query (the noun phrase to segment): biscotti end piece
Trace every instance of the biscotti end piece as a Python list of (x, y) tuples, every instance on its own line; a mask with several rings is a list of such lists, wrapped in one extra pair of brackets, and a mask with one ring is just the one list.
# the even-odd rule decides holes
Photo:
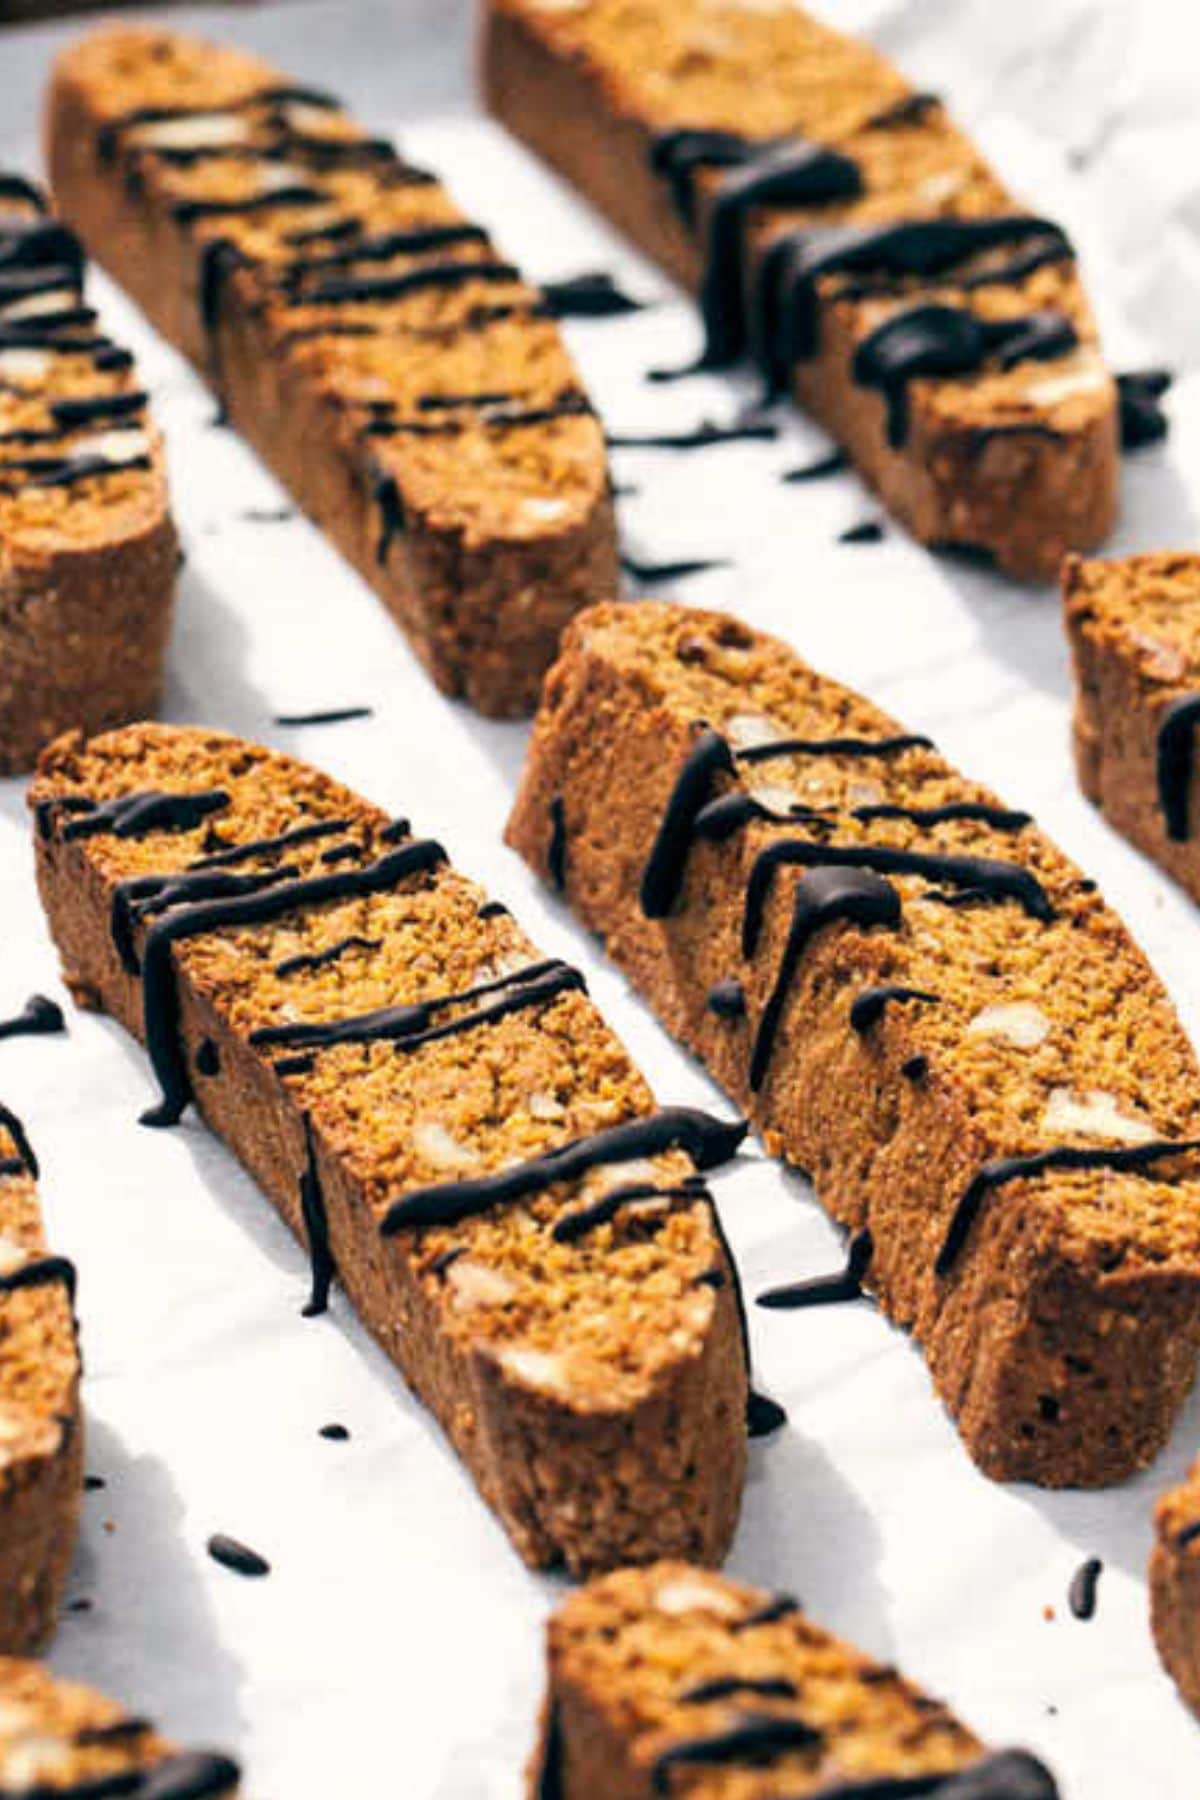
[(619, 589), (615, 528), (602, 430), (544, 300), (428, 173), (409, 164), (385, 141), (367, 136), (327, 94), (296, 86), (259, 58), (154, 28), (105, 27), (66, 48), (55, 63), (46, 118), (47, 154), (57, 205), (103, 263), (217, 390), (228, 416), (394, 614), (439, 688), (496, 717), (529, 714), (567, 618)]
[(1185, 1482), (1161, 1496), (1155, 1510), (1155, 1538), (1149, 1569), (1151, 1618), (1154, 1637), (1162, 1661), (1188, 1705), (1200, 1716), (1200, 1463), (1196, 1464)]
[(229, 1757), (209, 1752), (180, 1752), (164, 1741), (145, 1719), (133, 1716), (112, 1700), (78, 1683), (57, 1679), (41, 1664), (0, 1656), (0, 1786), (5, 1794), (122, 1795), (137, 1800), (235, 1800), (239, 1790), (239, 1768)]
[(795, 1600), (744, 1585), (682, 1563), (667, 1561), (641, 1571), (622, 1571), (593, 1582), (568, 1598), (548, 1622), (548, 1684), (540, 1745), (530, 1767), (529, 1800), (646, 1800), (677, 1791), (699, 1800), (735, 1800), (742, 1795), (863, 1799), (893, 1793), (937, 1795), (939, 1800), (1056, 1800), (1057, 1788), (1048, 1770), (1027, 1752), (1011, 1751), (989, 1756), (971, 1731), (890, 1666), (880, 1665), (811, 1622)]
[(1200, 899), (1200, 785), (1193, 780), (1196, 724), (1200, 717), (1200, 555), (1165, 551), (1109, 560), (1070, 559), (1062, 572), (1065, 618), (1075, 672), (1074, 742), (1078, 776), (1085, 794), (1101, 808), (1114, 827), (1176, 879), (1195, 898)]
[(839, 441), (896, 515), (921, 542), (982, 553), (1019, 578), (1055, 580), (1064, 552), (1096, 547), (1113, 527), (1118, 481), (1118, 402), (1068, 240), (1056, 226), (1017, 204), (933, 95), (917, 93), (885, 58), (791, 6), (747, 8), (733, 0), (581, 0), (486, 0), (482, 74), (489, 108), (700, 299), (705, 327), (704, 366), (721, 367), (748, 352), (776, 390), (788, 389)]
[(1098, 892), (1022, 814), (955, 772), (929, 743), (737, 619), (655, 602), (599, 608), (574, 622), (546, 686), (507, 840), (559, 889), (668, 1026), (749, 1114), (771, 1150), (810, 1173), (820, 1199), (847, 1229), (871, 1234), (867, 1282), (890, 1318), (914, 1332), (970, 1452), (991, 1477), (1061, 1486), (1118, 1482), (1158, 1454), (1194, 1377), (1200, 1331), (1200, 1075), (1191, 1046), (1156, 976)]
[(71, 991), (145, 1038), (164, 1098), (147, 1123), (171, 1124), (190, 1100), (244, 1162), (312, 1258), (311, 1311), (322, 1310), (335, 1272), (363, 1320), (446, 1431), (525, 1559), (582, 1572), (671, 1553), (717, 1562), (727, 1549), (737, 1517), (746, 1458), (747, 1381), (735, 1278), (701, 1171), (732, 1154), (744, 1131), (681, 1109), (656, 1109), (650, 1089), (588, 999), (579, 972), (540, 956), (510, 914), (446, 864), (444, 852), (315, 769), (243, 740), (197, 729), (144, 726), (51, 747), (31, 791), (41, 893)]
[(74, 1272), (68, 1261), (47, 1251), (36, 1187), (37, 1160), (18, 1118), (0, 1105), (0, 1655), (27, 1653), (43, 1646), (52, 1632), (75, 1541), (82, 1481), (83, 1429), (79, 1395), (80, 1361), (73, 1316)]
[(168, 508), (164, 452), (128, 353), (104, 336), (94, 311), (83, 303), (83, 255), (73, 234), (47, 216), (42, 196), (23, 179), (0, 174), (0, 776), (29, 770), (44, 744), (70, 726), (96, 731), (157, 710), (176, 577), (177, 543)]

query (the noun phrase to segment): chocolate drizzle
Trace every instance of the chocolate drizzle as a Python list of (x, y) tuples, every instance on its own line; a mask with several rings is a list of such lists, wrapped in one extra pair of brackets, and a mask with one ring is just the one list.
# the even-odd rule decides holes
[(837, 449), (803, 465), (798, 466), (785, 472), (780, 478), (785, 484), (803, 484), (822, 479), (842, 472), (850, 467), (849, 459), (844, 451)]
[(303, 1119), (305, 1150), (305, 1165), (300, 1178), (299, 1191), (301, 1214), (311, 1264), (311, 1289), (309, 1299), (302, 1310), (302, 1316), (307, 1318), (321, 1315), (327, 1310), (330, 1287), (336, 1272), (336, 1265), (331, 1251), (327, 1210), (317, 1162), (315, 1140), (310, 1116), (305, 1112)]
[(0, 172), (0, 201), (16, 201), (31, 208), (39, 215), (45, 215), (47, 208), (44, 196), (34, 184), (18, 174), (9, 172)]
[(242, 1542), (223, 1533), (216, 1533), (209, 1538), (207, 1545), (208, 1552), (212, 1559), (234, 1572), (247, 1577), (261, 1577), (270, 1573), (270, 1564), (262, 1555)]
[(220, 789), (195, 793), (168, 793), (149, 791), (122, 795), (98, 804), (88, 801), (85, 796), (55, 796), (43, 803), (49, 810), (61, 806), (79, 814), (63, 827), (62, 838), (68, 842), (100, 835), (111, 835), (123, 840), (135, 839), (157, 832), (183, 832), (193, 830), (208, 817), (229, 806), (229, 795)]
[[(187, 886), (155, 901), (166, 916), (157, 920), (146, 937), (142, 973), (145, 1042), (162, 1091), (162, 1103), (144, 1114), (142, 1122), (155, 1128), (176, 1123), (190, 1098), (190, 1085), (177, 1034), (177, 1005), (172, 954), (174, 944), (221, 929), (268, 923), (299, 909), (387, 892), (412, 875), (433, 873), (446, 859), (441, 846), (430, 840), (416, 840), (366, 866), (300, 879), (292, 870), (277, 870), (266, 888), (261, 877), (244, 877), (242, 881), (260, 883), (257, 889), (240, 888), (204, 899), (189, 898)], [(222, 879), (218, 871), (207, 879)], [(239, 878), (224, 876), (228, 884)]]
[(846, 1267), (832, 1276), (819, 1277), (767, 1290), (757, 1297), (757, 1304), (769, 1310), (797, 1310), (856, 1301), (864, 1297), (863, 1283), (873, 1256), (873, 1239), (869, 1229), (863, 1228), (850, 1238)]
[(75, 1267), (69, 1259), (61, 1256), (38, 1256), (14, 1269), (0, 1272), (0, 1294), (11, 1293), (60, 1283), (65, 1286), (69, 1300), (74, 1303), (77, 1277)]
[(1079, 345), (1074, 327), (1066, 315), (1046, 310), (1009, 319), (987, 320), (962, 307), (927, 303), (892, 316), (859, 343), (852, 362), (855, 382), (881, 392), (887, 412), (887, 440), (893, 450), (904, 446), (909, 424), (908, 383), (921, 376), (959, 376), (977, 373), (991, 360), (1002, 373), (1026, 360), (1049, 360), (1064, 356)]
[(888, 1005), (913, 1001), (937, 1004), (938, 996), (916, 988), (890, 984), (867, 988), (852, 1001), (849, 1017), (851, 1029), (860, 1035), (867, 1035), (882, 1018)]
[(365, 303), (382, 303), (405, 299), (415, 293), (451, 290), (475, 281), (498, 284), (520, 282), (520, 272), (510, 263), (479, 261), (445, 261), (391, 276), (347, 277), (326, 282), (292, 297), (291, 305), (322, 306)]
[(744, 441), (776, 441), (780, 428), (770, 420), (747, 420), (721, 427), (707, 419), (688, 431), (656, 433), (616, 433), (607, 435), (606, 442), (610, 448), (627, 449), (662, 449), (685, 451)]
[(747, 1132), (746, 1122), (726, 1123), (696, 1109), (673, 1107), (584, 1137), (490, 1175), (413, 1190), (392, 1203), (380, 1224), (384, 1236), (406, 1229), (451, 1224), (542, 1193), (561, 1182), (578, 1180), (593, 1168), (642, 1159), (673, 1149), (683, 1149), (700, 1170), (712, 1168), (732, 1157)]
[(302, 714), (277, 715), (272, 722), (281, 727), (306, 727), (337, 724), (372, 717), (373, 708), (365, 706), (351, 706), (335, 709), (328, 709)]
[(696, 574), (705, 573), (715, 569), (728, 566), (723, 559), (703, 558), (683, 559), (674, 561), (654, 562), (636, 556), (624, 550), (620, 556), (620, 565), (623, 571), (637, 581), (646, 585), (653, 585), (680, 580)]
[(988, 1196), (1011, 1182), (1034, 1179), (1051, 1170), (1082, 1171), (1105, 1170), (1143, 1175), (1164, 1159), (1200, 1150), (1200, 1140), (1156, 1141), (1136, 1145), (1095, 1147), (1059, 1146), (1024, 1155), (998, 1159), (983, 1165), (957, 1201), (935, 1264), (935, 1273), (940, 1277), (949, 1273), (966, 1245), (973, 1226)]
[(706, 725), (700, 730), (678, 776), (665, 809), (642, 876), (639, 899), (642, 915), (653, 920), (667, 917), (678, 899), (684, 868), (698, 816), (711, 799), (713, 787), (718, 775), (735, 773), (734, 757), (726, 740)]
[(1158, 727), (1156, 769), (1159, 801), (1168, 838), (1175, 842), (1186, 842), (1190, 835), (1189, 811), (1194, 758), (1194, 733), (1200, 718), (1200, 693), (1181, 696), (1168, 705), (1161, 715)]
[(7, 1131), (16, 1146), (18, 1168), (36, 1179), (39, 1174), (39, 1165), (23, 1124), (14, 1112), (0, 1102), (0, 1127)]
[[(879, 874), (862, 865), (842, 867), (825, 865), (814, 867), (799, 880), (794, 891), (792, 918), (775, 980), (759, 1020), (750, 1060), (749, 1085), (757, 1093), (763, 1086), (796, 971), (813, 934), (839, 920), (867, 928), (875, 926), (898, 927), (901, 921), (901, 903), (896, 889)], [(750, 917), (751, 902), (748, 896), (746, 917)], [(821, 847), (809, 845), (808, 849), (818, 853)], [(755, 864), (756, 872), (762, 863), (761, 856)], [(819, 853), (812, 860), (820, 864)]]
[(1103, 1571), (1103, 1563), (1099, 1557), (1090, 1557), (1077, 1569), (1071, 1581), (1068, 1592), (1068, 1602), (1071, 1613), (1076, 1619), (1086, 1622), (1095, 1616), (1099, 1578)]
[[(221, 1754), (203, 1752), (175, 1752), (146, 1767), (129, 1767), (100, 1775), (85, 1775), (69, 1783), (22, 1785), (19, 1789), (0, 1785), (0, 1800), (117, 1800), (118, 1796), (139, 1800), (218, 1800), (219, 1796), (232, 1795), (238, 1785), (241, 1771), (236, 1763)], [(152, 1728), (142, 1720), (120, 1720), (108, 1727), (86, 1728), (74, 1736), (79, 1745), (113, 1742), (145, 1735)], [(75, 1601), (70, 1610), (86, 1609), (91, 1602)]]
[(547, 871), (554, 889), (559, 893), (565, 892), (567, 872), (567, 837), (564, 800), (557, 795), (550, 803), (549, 812), (551, 824), (551, 834), (547, 849)]
[(797, 1697), (797, 1690), (794, 1683), (784, 1678), (770, 1677), (731, 1676), (714, 1678), (685, 1690), (678, 1695), (679, 1703), (704, 1705), (742, 1695), (751, 1695), (764, 1698), (788, 1699)]
[(550, 316), (560, 320), (574, 318), (603, 319), (625, 316), (644, 309), (645, 303), (632, 298), (619, 287), (612, 275), (604, 271), (591, 271), (543, 284), (542, 295)]
[(730, 1628), (733, 1635), (740, 1635), (746, 1631), (777, 1623), (801, 1610), (800, 1603), (793, 1594), (781, 1594), (774, 1595), (762, 1605), (732, 1624)]
[(662, 1187), (650, 1182), (632, 1183), (611, 1189), (595, 1202), (563, 1215), (555, 1224), (552, 1234), (555, 1241), (561, 1243), (577, 1242), (599, 1226), (610, 1222), (624, 1207), (646, 1201), (663, 1201), (682, 1200), (690, 1203), (711, 1198), (701, 1177), (688, 1177), (678, 1186)]
[(349, 829), (351, 821), (344, 817), (307, 823), (277, 835), (228, 846), (199, 859), (190, 865), (190, 870), (202, 870), (230, 867), (257, 857), (270, 855), (318, 841), (328, 836), (339, 834)]
[(706, 996), (706, 1009), (722, 1020), (736, 1020), (744, 1017), (746, 1012), (746, 997), (743, 985), (735, 978), (727, 978), (714, 984)]
[(837, 736), (818, 739), (783, 739), (746, 747), (737, 751), (737, 761), (753, 764), (795, 755), (814, 756), (842, 756), (860, 758), (894, 755), (911, 749), (934, 749), (933, 741), (927, 737), (913, 734), (901, 734), (877, 739), (867, 739)]
[(61, 1008), (52, 1000), (40, 994), (34, 994), (26, 1003), (20, 1015), (0, 1022), (0, 1039), (22, 1036), (62, 1034), (67, 1029)]
[(369, 952), (381, 948), (380, 940), (372, 939), (353, 933), (320, 951), (300, 954), (284, 959), (275, 966), (273, 972), (277, 977), (286, 978), (301, 973), (314, 971), (331, 965), (352, 949), (361, 949)]
[(768, 1766), (795, 1750), (809, 1750), (823, 1742), (823, 1733), (802, 1719), (781, 1714), (747, 1714), (730, 1726), (707, 1735), (679, 1741), (660, 1753), (651, 1766), (652, 1788), (657, 1795), (670, 1793), (670, 1776), (677, 1767)]
[(1118, 395), (1121, 450), (1130, 451), (1162, 441), (1168, 435), (1169, 422), (1161, 402), (1173, 384), (1173, 375), (1165, 367), (1120, 373), (1116, 377)]
[(1004, 1751), (984, 1758), (963, 1770), (907, 1776), (869, 1776), (838, 1779), (813, 1791), (812, 1800), (1022, 1800), (1059, 1800), (1059, 1791), (1049, 1771), (1039, 1761), (1024, 1751)]

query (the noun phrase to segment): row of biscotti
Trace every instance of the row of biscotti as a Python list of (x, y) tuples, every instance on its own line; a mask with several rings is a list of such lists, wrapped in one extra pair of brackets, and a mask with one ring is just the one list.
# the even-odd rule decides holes
[(32, 790), (41, 889), (69, 984), (81, 1002), (106, 1006), (143, 1035), (163, 1094), (147, 1123), (171, 1124), (191, 1098), (254, 1172), (310, 1252), (316, 1311), (336, 1273), (367, 1324), (439, 1417), (527, 1560), (587, 1570), (671, 1552), (691, 1558), (597, 1584), (567, 1606), (551, 1632), (551, 1701), (530, 1790), (546, 1799), (664, 1791), (675, 1769), (698, 1771), (697, 1796), (760, 1770), (770, 1793), (922, 1791), (1010, 1800), (1054, 1800), (1052, 1778), (1023, 1752), (993, 1757), (944, 1708), (819, 1630), (791, 1602), (725, 1584), (694, 1565), (722, 1557), (739, 1508), (747, 1414), (744, 1321), (735, 1271), (700, 1171), (734, 1152), (743, 1130), (682, 1109), (655, 1110), (645, 1086), (565, 965), (540, 959), (506, 912), (445, 866), (443, 852), (312, 769), (222, 734), (147, 726), (54, 746)]
[(774, 392), (789, 391), (828, 429), (918, 540), (980, 551), (1022, 577), (1054, 578), (1064, 552), (1097, 544), (1111, 529), (1117, 492), (1118, 389), (1104, 362), (1070, 241), (1058, 226), (1018, 205), (934, 95), (916, 92), (886, 58), (792, 5), (749, 6), (733, 0), (485, 0), (483, 66), (487, 100), (499, 117), (700, 298), (706, 332), (701, 367), (720, 367), (749, 352)]

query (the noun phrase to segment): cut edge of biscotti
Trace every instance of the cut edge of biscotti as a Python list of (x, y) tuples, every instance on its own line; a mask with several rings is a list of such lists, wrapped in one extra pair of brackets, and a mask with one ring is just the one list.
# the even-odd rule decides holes
[(393, 612), (440, 688), (495, 716), (527, 715), (563, 624), (575, 609), (619, 591), (615, 529), (603, 431), (544, 297), (426, 171), (406, 162), (386, 140), (369, 137), (328, 95), (296, 87), (260, 59), (166, 31), (109, 26), (67, 47), (56, 61), (46, 116), (47, 154), (59, 206), (161, 332), (187, 353), (223, 398), (229, 417)]
[(1154, 1538), (1149, 1567), (1149, 1588), (1151, 1627), (1160, 1659), (1186, 1704), (1200, 1716), (1200, 1462), (1196, 1463), (1181, 1483), (1161, 1494), (1154, 1511)]
[(989, 1752), (943, 1703), (810, 1621), (797, 1601), (677, 1562), (662, 1562), (643, 1570), (624, 1570), (593, 1581), (565, 1599), (547, 1627), (547, 1687), (540, 1743), (531, 1761), (527, 1789), (530, 1800), (607, 1800), (634, 1793), (669, 1793), (676, 1773), (688, 1771), (699, 1792), (709, 1771), (713, 1793), (756, 1778), (771, 1795), (860, 1797), (894, 1791), (937, 1795), (939, 1800), (1057, 1800), (1058, 1789), (1047, 1767), (1026, 1751)]
[[(891, 1318), (914, 1332), (971, 1454), (990, 1476), (1056, 1485), (1104, 1485), (1148, 1464), (1161, 1448), (1194, 1377), (1200, 1326), (1200, 1194), (1187, 1162), (1199, 1139), (1200, 1075), (1174, 1008), (1150, 966), (1090, 882), (1022, 815), (958, 774), (932, 748), (852, 692), (808, 669), (787, 646), (723, 615), (650, 601), (597, 608), (575, 620), (547, 686), (506, 838), (544, 878), (548, 875), (668, 1025), (748, 1113), (773, 1152), (808, 1170), (841, 1224), (874, 1239), (868, 1283)], [(807, 909), (825, 880), (838, 889), (812, 924), (799, 918), (801, 889)]]
[(42, 1664), (0, 1655), (0, 1785), (7, 1794), (122, 1794), (145, 1800), (237, 1800), (240, 1769), (228, 1756), (212, 1752), (175, 1750), (150, 1723), (90, 1687), (54, 1676)]
[[(731, 360), (747, 341), (777, 386), (794, 379), (796, 397), (836, 438), (918, 541), (987, 558), (1020, 579), (1053, 580), (1066, 551), (1092, 549), (1108, 535), (1115, 517), (1118, 467), (1118, 390), (1100, 355), (1094, 321), (1062, 231), (1013, 202), (934, 96), (918, 93), (875, 51), (791, 9), (759, 17), (684, 4), (665, 9), (542, 5), (536, 0), (489, 0), (484, 10), (483, 86), (489, 108), (702, 299), (710, 363)], [(802, 170), (808, 203), (776, 186), (755, 210), (733, 206), (715, 234), (713, 199), (745, 182), (750, 154), (778, 162), (782, 144), (823, 146), (825, 162)], [(909, 262), (893, 247), (845, 252), (842, 227), (881, 233), (901, 227), (980, 231), (997, 218), (1012, 222), (1011, 241), (935, 250)], [(843, 263), (800, 278), (781, 241), (795, 233), (809, 259), (838, 243)], [(949, 146), (950, 165), (941, 170), (927, 148), (935, 135)], [(963, 346), (981, 334), (997, 334), (995, 348)], [(780, 302), (797, 282), (804, 307)], [(1016, 318), (1032, 320), (1031, 335), (1012, 335)], [(555, 129), (561, 108), (571, 111), (572, 130)], [(707, 256), (705, 242), (725, 246), (723, 260)], [(902, 155), (916, 170), (906, 187)]]
[(444, 851), (311, 767), (219, 732), (145, 724), (88, 741), (69, 736), (46, 752), (32, 790), (41, 892), (71, 990), (145, 1038), (165, 1097), (149, 1123), (170, 1123), (191, 1099), (257, 1177), (312, 1257), (314, 1303), (337, 1265), (356, 1309), (446, 1430), (528, 1561), (586, 1568), (648, 1558), (664, 1537), (706, 1561), (722, 1555), (735, 1522), (745, 1456), (747, 1387), (736, 1278), (700, 1171), (732, 1155), (744, 1129), (683, 1109), (661, 1108), (567, 964), (540, 957), (510, 914), (446, 864)]
[(36, 1185), (37, 1160), (20, 1120), (0, 1104), (0, 1654), (24, 1654), (43, 1646), (53, 1629), (74, 1545), (81, 1483), (83, 1424), (79, 1392), (81, 1366), (74, 1317), (75, 1273), (69, 1261), (47, 1249)]

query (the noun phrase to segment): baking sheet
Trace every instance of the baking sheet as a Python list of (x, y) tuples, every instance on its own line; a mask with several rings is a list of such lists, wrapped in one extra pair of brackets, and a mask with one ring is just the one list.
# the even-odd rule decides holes
[[(69, 1595), (93, 1608), (64, 1616), (53, 1665), (113, 1690), (179, 1738), (234, 1748), (257, 1800), (393, 1794), (416, 1800), (515, 1800), (540, 1688), (540, 1623), (559, 1586), (524, 1571), (453, 1456), (337, 1296), (326, 1319), (304, 1321), (305, 1259), (226, 1151), (190, 1119), (170, 1134), (138, 1128), (150, 1086), (144, 1059), (113, 1025), (71, 1012), (69, 1038), (0, 1044), (0, 1094), (25, 1117), (41, 1157), (53, 1242), (80, 1264), (92, 1469), (108, 1486), (90, 1495)], [(751, 1318), (760, 1383), (788, 1406), (789, 1429), (755, 1447), (732, 1571), (800, 1594), (816, 1617), (939, 1690), (990, 1740), (1028, 1742), (1056, 1766), (1069, 1800), (1193, 1800), (1200, 1786), (1200, 1736), (1153, 1659), (1143, 1584), (1153, 1498), (1200, 1446), (1200, 1402), (1192, 1402), (1155, 1470), (1111, 1494), (1054, 1494), (988, 1485), (971, 1467), (907, 1341), (865, 1306)], [(930, 560), (890, 527), (882, 545), (840, 546), (837, 533), (879, 511), (852, 476), (790, 488), (777, 475), (824, 446), (797, 420), (777, 444), (615, 454), (628, 547), (651, 560), (712, 555), (731, 562), (679, 591), (788, 636), (815, 664), (863, 689), (1042, 822), (1105, 888), (1168, 981), (1193, 1036), (1200, 1021), (1200, 963), (1193, 906), (1106, 828), (1077, 794), (1069, 764), (1067, 670), (1056, 598)], [(95, 285), (112, 331), (135, 346), (170, 442), (176, 504), (189, 557), (171, 657), (167, 717), (215, 724), (297, 750), (445, 841), (457, 861), (515, 907), (549, 952), (573, 958), (667, 1101), (720, 1105), (711, 1088), (499, 840), (526, 731), (482, 722), (436, 697), (378, 603), (305, 522), (249, 520), (287, 503), (272, 479), (229, 433), (213, 428), (213, 401), (105, 283)], [(1083, 0), (902, 0), (838, 6), (840, 22), (870, 21), (924, 83), (949, 89), (1020, 191), (1071, 226), (1084, 249), (1118, 361), (1189, 357), (1200, 328), (1196, 182), (1185, 41), (1152, 32), (1157, 10)], [(604, 265), (657, 305), (632, 319), (569, 327), (588, 381), (614, 432), (729, 418), (747, 391), (722, 378), (651, 388), (645, 369), (686, 359), (698, 339), (692, 312), (558, 184), (473, 110), (464, 8), (439, 0), (318, 2), (250, 11), (172, 9), (341, 91), (376, 128), (399, 131), (538, 278)], [(838, 1265), (838, 1241), (804, 1186), (753, 1153), (716, 1185), (748, 1291)], [(1175, 393), (1173, 442), (1127, 464), (1120, 548), (1197, 542), (1189, 482), (1200, 466), (1200, 384), (1187, 378)], [(21, 784), (0, 784), (0, 1017), (17, 1010), (33, 987), (62, 995), (33, 890)], [(0, 36), (0, 160), (33, 166), (35, 108), (58, 26)], [(240, 1581), (204, 1555), (214, 1529), (245, 1538), (273, 1562), (268, 1581)], [(1104, 1558), (1096, 1619), (1077, 1623), (1065, 1605), (1071, 1574), (1091, 1554)], [(317, 730), (273, 727), (276, 713), (371, 705), (373, 719)], [(347, 1444), (316, 1435), (331, 1420), (350, 1428)]]

